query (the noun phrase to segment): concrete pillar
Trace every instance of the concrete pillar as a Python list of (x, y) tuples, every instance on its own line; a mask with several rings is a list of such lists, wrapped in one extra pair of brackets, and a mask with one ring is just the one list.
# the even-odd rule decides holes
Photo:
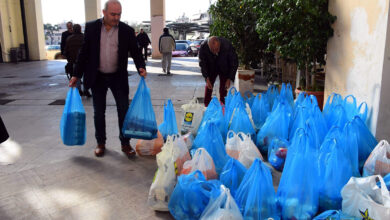
[(152, 58), (160, 58), (162, 57), (160, 53), (158, 48), (159, 44), (159, 38), (163, 32), (163, 28), (165, 27), (165, 0), (150, 0), (151, 14), (151, 38), (153, 51), (152, 52)]
[(390, 17), (390, 9), (387, 12), (387, 28), (386, 39), (385, 52), (383, 62), (383, 67), (381, 85), (380, 100), (378, 117), (376, 129), (376, 136), (378, 140), (387, 139), (385, 140), (390, 141), (390, 107), (389, 109), (390, 103), (390, 99), (388, 95), (390, 94), (390, 21), (389, 23)]
[(28, 44), (29, 50), (30, 60), (41, 60), (46, 59), (45, 42), (43, 23), (42, 16), (42, 11), (41, 0), (24, 0), (25, 9), (26, 21), (28, 40)]
[(101, 14), (102, 14), (101, 1), (102, 0), (84, 0), (85, 4), (85, 21), (87, 22), (93, 20), (95, 20), (102, 17)]
[[(328, 41), (325, 88), (325, 98), (333, 92), (336, 92), (344, 96), (352, 94), (356, 97), (359, 104), (364, 101), (367, 102), (369, 110), (367, 124), (374, 135), (380, 126), (385, 126), (388, 130), (377, 132), (383, 137), (381, 132), (387, 132), (387, 139), (390, 139), (388, 122), (390, 117), (389, 111), (383, 108), (390, 100), (384, 96), (389, 87), (388, 74), (390, 68), (388, 57), (390, 53), (387, 48), (385, 56), (385, 46), (388, 46), (389, 38), (386, 34), (389, 28), (388, 26), (389, 0), (345, 0), (341, 1), (337, 0), (329, 0), (329, 12), (338, 17), (333, 26), (334, 30), (334, 36)], [(382, 115), (379, 119), (378, 112)], [(378, 120), (383, 117), (386, 120)]]
[(20, 1), (10, 0), (4, 0), (0, 2), (0, 37), (1, 49), (2, 57), (4, 62), (10, 62), (10, 49), (14, 47), (18, 47), (24, 43), (22, 23), (21, 16)]

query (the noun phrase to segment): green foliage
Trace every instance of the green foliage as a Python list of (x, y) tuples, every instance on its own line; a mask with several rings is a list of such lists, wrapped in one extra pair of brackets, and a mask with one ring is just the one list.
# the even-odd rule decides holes
[(258, 15), (254, 9), (258, 7), (259, 0), (220, 0), (210, 7), (209, 13), (210, 12), (212, 19), (212, 23), (210, 27), (211, 35), (224, 37), (230, 40), (237, 52), (241, 66), (242, 66), (247, 70), (251, 64), (257, 64), (264, 56), (264, 52), (267, 47), (266, 41), (260, 39), (260, 37), (256, 30), (256, 24), (259, 18)]
[[(310, 72), (314, 73), (316, 69), (312, 67), (316, 62), (325, 66), (324, 58), (326, 53), (327, 41), (334, 34), (331, 25), (337, 18), (328, 12), (328, 0), (263, 0), (260, 2), (269, 7), (261, 7), (261, 10), (257, 9), (257, 13), (259, 18), (256, 28), (261, 38), (268, 39), (268, 46), (267, 50), (272, 51), (278, 51), (283, 58), (288, 58), (294, 60), (297, 64), (299, 69), (303, 70), (307, 73)], [(306, 82), (308, 82), (308, 74), (306, 74)]]

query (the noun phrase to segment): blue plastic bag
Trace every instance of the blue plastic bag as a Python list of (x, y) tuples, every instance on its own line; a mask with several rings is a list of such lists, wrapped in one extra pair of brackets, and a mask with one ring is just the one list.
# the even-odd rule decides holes
[(265, 123), (266, 119), (269, 115), (271, 110), (268, 99), (266, 93), (261, 93), (256, 96), (252, 106), (251, 109), (253, 121), (256, 127), (256, 130), (260, 130), (264, 123)]
[(276, 200), (271, 173), (268, 167), (259, 159), (255, 159), (252, 165), (248, 170), (245, 175), (235, 195), (235, 199), (239, 207), (244, 219), (265, 219), (272, 218), (275, 220), (280, 219), (280, 216), (277, 210), (276, 204)]
[[(387, 175), (383, 177), (383, 179), (388, 190), (390, 191), (390, 173), (388, 174)], [(381, 185), (381, 184), (378, 180), (377, 185), (380, 189)]]
[(294, 105), (294, 101), (292, 89), (291, 85), (289, 82), (288, 84), (282, 83), (282, 87), (280, 91), (279, 97), (278, 98), (279, 100), (282, 99), (286, 101), (293, 109)]
[(207, 121), (212, 121), (215, 123), (219, 130), (223, 139), (223, 141), (225, 141), (227, 133), (227, 129), (224, 116), (223, 117), (222, 107), (220, 103), (217, 98), (217, 97), (214, 96), (208, 106), (204, 114), (197, 133), (201, 133), (204, 128)]
[(242, 132), (245, 134), (249, 134), (254, 143), (256, 142), (256, 132), (245, 109), (245, 107), (241, 105), (241, 106), (236, 107), (234, 110), (234, 114), (232, 118), (232, 121), (229, 128), (229, 132), (231, 130), (235, 132), (236, 133)]
[(205, 148), (210, 155), (213, 159), (215, 165), (216, 171), (219, 175), (222, 172), (223, 168), (229, 159), (230, 157), (227, 155), (222, 137), (214, 121), (205, 121), (204, 127), (198, 134), (195, 139), (193, 144), (192, 149), (197, 149), (202, 147)]
[(320, 153), (319, 161), (320, 165), (320, 177), (321, 181), (319, 184), (320, 186), (319, 203), (320, 210), (341, 209), (342, 198), (341, 195), (341, 190), (351, 177), (352, 175), (352, 166), (351, 162), (349, 158), (349, 152), (346, 147), (345, 143), (345, 138), (343, 134), (338, 127), (332, 127), (321, 146)]
[(86, 119), (85, 112), (79, 92), (77, 88), (70, 88), (68, 91), (65, 105), (60, 124), (60, 131), (62, 140), (64, 144), (69, 146), (78, 145), (84, 145), (86, 141)]
[(286, 103), (279, 103), (275, 110), (269, 115), (264, 124), (260, 130), (257, 135), (257, 141), (255, 142), (263, 155), (267, 155), (269, 145), (271, 140), (275, 137), (283, 139), (288, 140), (289, 130), (289, 126), (292, 115), (292, 110), (290, 106)]
[(233, 117), (234, 111), (234, 109), (238, 107), (242, 107), (245, 108), (245, 103), (240, 93), (241, 92), (236, 92), (234, 96), (233, 96), (231, 101), (229, 105), (230, 106), (225, 106), (225, 116), (224, 114), (225, 122), (225, 127), (228, 129), (230, 126), (231, 121)]
[(276, 170), (281, 171), (283, 170), (284, 165), (286, 157), (286, 154), (288, 147), (289, 144), (287, 140), (283, 140), (278, 138), (273, 138), (270, 145), (269, 144), (268, 153), (268, 160), (269, 162)]
[[(344, 103), (343, 99), (341, 95), (336, 93), (332, 93), (332, 94), (328, 96), (327, 100), (323, 109), (323, 114), (325, 118), (327, 121), (331, 118), (331, 114), (333, 110), (334, 107), (338, 105), (344, 105)], [(331, 127), (330, 125), (329, 127)]]
[(315, 217), (313, 220), (361, 220), (362, 218), (353, 217), (343, 213), (339, 210), (328, 210)]
[(356, 99), (353, 95), (349, 95), (344, 98), (344, 106), (348, 119), (348, 120), (352, 120), (355, 116), (360, 116), (360, 117), (364, 123), (365, 122), (367, 118), (368, 109), (367, 104), (366, 102), (362, 102), (358, 108)]
[(277, 85), (270, 85), (267, 90), (267, 94), (269, 102), (270, 107), (273, 108), (275, 100), (276, 100), (279, 95), (279, 91), (277, 87), (275, 86)]
[(174, 135), (178, 134), (178, 130), (177, 125), (174, 108), (172, 103), (170, 99), (168, 99), (166, 103), (165, 105), (164, 103), (164, 119), (162, 123), (162, 124), (159, 125), (158, 129), (162, 135), (164, 139), (165, 141), (167, 137), (169, 135)]
[(359, 116), (355, 116), (354, 119), (346, 124), (344, 129), (346, 129), (348, 133), (357, 137), (358, 150), (359, 170), (362, 173), (365, 161), (366, 161), (370, 154), (378, 143), (378, 142), (372, 134), (368, 128)]
[(172, 193), (168, 206), (170, 212), (175, 219), (187, 219), (192, 220), (199, 219), (202, 213), (208, 204), (211, 198), (216, 198), (219, 196), (221, 183), (217, 180), (207, 181), (201, 172), (197, 170), (197, 171), (187, 175), (182, 175), (178, 177), (178, 182), (175, 187)]
[(232, 99), (237, 92), (238, 92), (236, 88), (235, 87), (231, 87), (228, 91), (227, 96), (225, 98), (225, 106), (227, 109), (230, 105)]
[(250, 91), (246, 91), (244, 94), (244, 101), (249, 104), (250, 108), (252, 106), (255, 99), (255, 96)]
[(220, 175), (220, 180), (222, 184), (229, 188), (232, 196), (234, 197), (236, 192), (242, 181), (247, 170), (246, 169), (244, 165), (243, 165), (237, 160), (233, 158), (230, 158), (223, 168), (223, 170)]
[(146, 85), (144, 77), (142, 76), (136, 92), (131, 103), (130, 107), (127, 112), (125, 118), (122, 130), (123, 135), (128, 138), (134, 138), (148, 140), (152, 139), (157, 138), (157, 125), (153, 108), (150, 95), (150, 89)]
[(318, 158), (318, 150), (313, 146), (314, 142), (310, 128), (306, 127), (305, 129), (298, 129), (289, 147), (283, 172), (280, 181), (277, 193), (278, 204), (278, 208), (280, 211), (283, 219), (298, 219), (303, 220), (310, 219), (317, 213), (318, 207), (318, 203), (319, 189), (318, 184), (319, 180), (317, 160), (314, 158)]

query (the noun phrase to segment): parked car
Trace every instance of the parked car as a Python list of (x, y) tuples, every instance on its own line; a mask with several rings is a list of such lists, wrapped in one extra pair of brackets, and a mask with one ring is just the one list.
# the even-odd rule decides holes
[(48, 60), (59, 59), (63, 59), (62, 55), (61, 54), (60, 47), (61, 49), (60, 45), (48, 45), (45, 47), (46, 51), (46, 56)]
[(191, 43), (190, 46), (193, 52), (194, 56), (197, 56), (200, 48), (200, 46), (204, 40), (205, 39), (198, 39), (200, 40), (196, 40)]
[(176, 43), (187, 43), (189, 45), (193, 42), (189, 40), (175, 40)]
[(176, 43), (176, 46), (175, 51), (172, 52), (172, 56), (175, 57), (184, 57), (193, 56), (193, 53), (189, 44), (185, 43)]

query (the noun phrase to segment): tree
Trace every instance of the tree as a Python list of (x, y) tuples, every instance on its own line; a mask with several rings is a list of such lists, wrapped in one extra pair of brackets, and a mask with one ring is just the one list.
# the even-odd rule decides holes
[(267, 41), (259, 38), (261, 37), (256, 30), (256, 25), (259, 18), (259, 14), (257, 14), (255, 8), (260, 6), (259, 5), (260, 0), (225, 0), (221, 1), (217, 1), (214, 5), (211, 5), (209, 12), (212, 18), (212, 22), (210, 28), (211, 35), (220, 36), (227, 38), (231, 41), (237, 52), (241, 66), (248, 70), (252, 64), (258, 64), (265, 55), (265, 50), (267, 47)]
[(325, 65), (325, 58), (327, 43), (328, 39), (334, 34), (331, 25), (337, 18), (328, 12), (328, 0), (280, 0), (276, 1), (268, 0), (261, 0), (267, 7), (257, 8), (257, 13), (259, 17), (258, 21), (257, 30), (261, 37), (268, 39), (268, 51), (278, 51), (283, 58), (291, 59), (297, 63), (299, 69), (305, 72), (306, 85), (306, 90), (314, 89), (314, 77), (309, 76), (316, 73), (316, 64)]

